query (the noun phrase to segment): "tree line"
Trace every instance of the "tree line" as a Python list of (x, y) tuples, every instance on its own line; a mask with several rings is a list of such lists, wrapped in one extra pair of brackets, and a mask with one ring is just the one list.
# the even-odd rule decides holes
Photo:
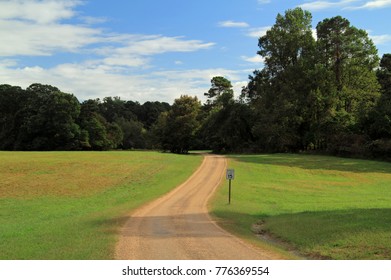
[(238, 98), (234, 97), (231, 81), (223, 77), (213, 77), (209, 91), (205, 94), (207, 101), (203, 104), (195, 97), (184, 95), (176, 99), (172, 105), (163, 102), (147, 102), (143, 104), (110, 97), (80, 102), (71, 94), (61, 92), (58, 88), (48, 85), (34, 84), (24, 90), (16, 86), (0, 85), (0, 150), (60, 150), (160, 149), (178, 153), (185, 153), (191, 149), (211, 149), (217, 152), (289, 152), (314, 150), (333, 154), (384, 157), (391, 157), (391, 54), (386, 54), (380, 59), (374, 44), (365, 31), (352, 26), (348, 20), (339, 16), (325, 19), (317, 24), (315, 37), (312, 30), (312, 14), (297, 7), (277, 15), (275, 23), (265, 35), (259, 38), (258, 53), (264, 60), (264, 67), (253, 72)]
[(62, 92), (57, 88), (50, 85), (32, 84), (25, 90), (18, 86), (0, 85), (0, 150), (106, 150), (111, 149), (154, 148), (148, 131), (162, 112), (169, 110), (171, 106), (164, 102), (147, 102), (141, 105), (137, 102), (129, 101), (124, 101), (117, 97), (107, 97), (102, 100), (92, 99), (80, 103), (74, 95)]

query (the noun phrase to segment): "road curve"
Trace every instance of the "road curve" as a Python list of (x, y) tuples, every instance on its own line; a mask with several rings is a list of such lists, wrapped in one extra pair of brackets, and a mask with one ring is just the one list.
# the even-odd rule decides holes
[(140, 208), (131, 214), (121, 231), (119, 240), (116, 247), (115, 258), (129, 260), (133, 259), (140, 260), (199, 260), (272, 259), (277, 259), (282, 257), (273, 252), (263, 252), (228, 233), (215, 224), (208, 214), (206, 203), (223, 178), (226, 167), (226, 160), (223, 156), (211, 155), (206, 155), (201, 165), (193, 175), (184, 183), (166, 195)]

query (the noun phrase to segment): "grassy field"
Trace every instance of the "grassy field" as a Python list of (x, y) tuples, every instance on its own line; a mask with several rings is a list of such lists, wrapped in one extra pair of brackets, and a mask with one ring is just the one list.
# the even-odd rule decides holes
[[(259, 233), (266, 240), (271, 237), (279, 246), (293, 250), (308, 258), (323, 259), (391, 259), (391, 163), (310, 155), (275, 154), (271, 155), (231, 156), (229, 166), (235, 169), (235, 178), (233, 182), (232, 205), (227, 205), (227, 181), (219, 190), (210, 206), (214, 215), (222, 226), (256, 243), (255, 233)], [(270, 242), (259, 241), (263, 247)]]
[(202, 156), (187, 156), (149, 152), (0, 152), (0, 259), (113, 259), (114, 248), (119, 227), (125, 220), (124, 215), (138, 206), (165, 193), (187, 179), (196, 169), (202, 161)]

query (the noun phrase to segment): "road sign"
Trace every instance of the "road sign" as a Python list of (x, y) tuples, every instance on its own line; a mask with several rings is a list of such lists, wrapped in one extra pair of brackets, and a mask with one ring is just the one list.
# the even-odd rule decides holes
[(227, 169), (226, 172), (226, 179), (229, 180), (229, 193), (228, 202), (230, 205), (231, 201), (231, 180), (233, 180), (235, 176), (234, 171), (234, 169)]
[(226, 179), (229, 180), (233, 180), (235, 176), (234, 175), (234, 169), (227, 169), (226, 174)]

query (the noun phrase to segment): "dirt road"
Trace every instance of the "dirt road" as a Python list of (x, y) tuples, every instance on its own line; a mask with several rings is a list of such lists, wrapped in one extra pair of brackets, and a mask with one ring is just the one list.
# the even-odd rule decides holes
[(163, 197), (133, 212), (121, 231), (120, 238), (116, 248), (116, 259), (161, 260), (172, 260), (187, 259), (191, 260), (224, 259), (277, 259), (281, 257), (272, 252), (263, 252), (247, 244), (218, 227), (211, 219), (207, 212), (206, 203), (224, 176), (227, 161), (223, 156), (207, 155), (199, 168), (187, 181), (171, 192)]

